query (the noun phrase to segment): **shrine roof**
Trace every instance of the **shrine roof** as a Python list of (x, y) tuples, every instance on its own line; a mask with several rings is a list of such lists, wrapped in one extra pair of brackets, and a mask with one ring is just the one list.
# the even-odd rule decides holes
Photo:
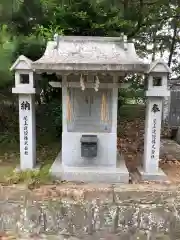
[(33, 70), (48, 71), (113, 71), (138, 72), (144, 73), (149, 69), (149, 64), (145, 64), (138, 56), (135, 50), (134, 43), (125, 42), (119, 37), (88, 37), (80, 36), (82, 37), (72, 36), (57, 36), (54, 41), (48, 41), (46, 49), (44, 55), (38, 60), (32, 63)]

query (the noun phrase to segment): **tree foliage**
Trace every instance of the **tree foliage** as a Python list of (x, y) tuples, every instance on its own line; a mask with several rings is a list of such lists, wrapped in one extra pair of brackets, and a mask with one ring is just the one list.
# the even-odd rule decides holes
[(180, 44), (179, 35), (180, 37), (180, 3), (176, 0), (94, 0), (14, 0), (9, 1), (1, 0), (0, 7), (0, 21), (4, 24), (1, 26), (0, 47), (0, 60), (2, 68), (6, 70), (5, 78), (10, 64), (19, 54), (23, 54), (33, 59), (39, 58), (42, 54), (47, 40), (52, 39), (55, 33), (63, 35), (119, 36), (123, 33), (128, 36), (129, 41), (134, 41), (138, 54), (142, 57), (149, 57), (153, 60), (159, 57), (163, 57), (172, 68), (177, 76), (180, 74), (179, 52)]

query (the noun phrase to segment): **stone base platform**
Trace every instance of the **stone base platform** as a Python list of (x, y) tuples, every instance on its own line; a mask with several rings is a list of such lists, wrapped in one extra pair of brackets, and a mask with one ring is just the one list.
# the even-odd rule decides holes
[(141, 167), (138, 169), (141, 175), (141, 180), (146, 181), (166, 181), (167, 179), (167, 177), (165, 173), (159, 168), (157, 172), (145, 172)]
[(129, 173), (125, 164), (123, 157), (118, 153), (118, 166), (117, 168), (107, 167), (98, 166), (88, 167), (71, 167), (63, 166), (61, 162), (61, 154), (60, 152), (51, 167), (50, 172), (54, 177), (59, 178), (63, 180), (70, 181), (84, 182), (105, 183), (129, 183)]

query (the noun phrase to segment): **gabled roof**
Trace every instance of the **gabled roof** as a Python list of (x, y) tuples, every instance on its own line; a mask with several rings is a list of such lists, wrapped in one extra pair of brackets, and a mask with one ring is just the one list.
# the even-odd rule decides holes
[(155, 72), (158, 73), (170, 73), (172, 72), (168, 65), (165, 63), (163, 59), (159, 59), (155, 61), (150, 64), (150, 69), (149, 67), (148, 73), (154, 72), (155, 74)]
[(20, 56), (19, 56), (15, 62), (11, 67), (10, 69), (11, 71), (16, 70), (29, 70), (33, 69), (31, 67), (31, 65), (33, 61), (23, 55), (22, 55)]
[(137, 56), (134, 45), (133, 43), (124, 43), (121, 38), (117, 37), (88, 37), (80, 36), (82, 37), (72, 36), (58, 36), (56, 40), (48, 42), (44, 55), (38, 60), (32, 63), (33, 70), (68, 71), (76, 70), (99, 71), (120, 71), (141, 72), (145, 72), (149, 69), (149, 64), (146, 64)]

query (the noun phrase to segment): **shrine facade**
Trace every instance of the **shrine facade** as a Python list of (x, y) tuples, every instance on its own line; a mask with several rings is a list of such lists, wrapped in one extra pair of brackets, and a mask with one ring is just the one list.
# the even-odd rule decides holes
[(55, 73), (59, 78), (59, 82), (50, 81), (49, 84), (53, 87), (62, 88), (62, 143), (61, 150), (51, 167), (51, 174), (64, 180), (74, 181), (95, 182), (109, 182), (113, 183), (120, 182), (129, 183), (129, 174), (123, 156), (118, 152), (117, 145), (117, 121), (118, 99), (118, 89), (125, 87), (124, 79), (126, 75), (136, 73), (144, 75), (147, 81), (145, 94), (147, 98), (144, 143), (144, 153), (142, 165), (139, 169), (143, 179), (159, 180), (167, 178), (159, 168), (160, 133), (161, 129), (162, 109), (163, 98), (169, 96), (168, 83), (168, 75), (171, 71), (165, 62), (161, 59), (149, 64), (145, 63), (138, 57), (133, 43), (127, 42), (127, 37), (91, 37), (59, 36), (56, 35), (53, 41), (48, 42), (44, 55), (38, 60), (34, 62), (24, 56), (20, 56), (10, 69), (15, 72), (15, 86), (12, 90), (13, 93), (19, 95), (19, 115), (20, 137), (20, 170), (32, 169), (36, 167), (36, 135), (35, 112), (35, 101), (36, 87), (34, 79), (34, 75), (45, 73), (51, 74)]

